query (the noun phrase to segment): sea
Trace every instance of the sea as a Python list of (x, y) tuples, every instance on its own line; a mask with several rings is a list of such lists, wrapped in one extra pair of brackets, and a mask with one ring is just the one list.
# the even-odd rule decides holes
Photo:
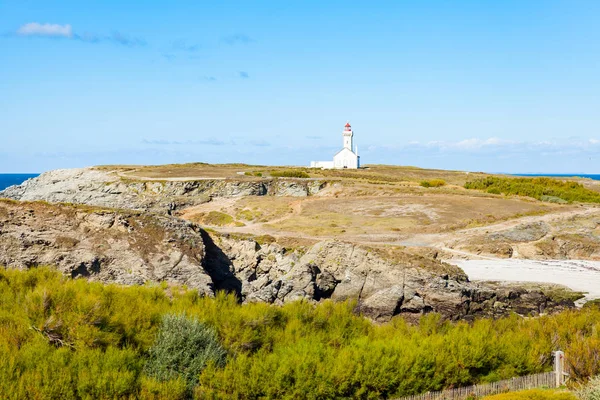
[(22, 183), (28, 179), (33, 178), (39, 176), (39, 174), (34, 174), (28, 173), (30, 174), (18, 173), (12, 173), (10, 174), (0, 174), (0, 191), (8, 187), (13, 185), (17, 185)]
[(524, 177), (548, 177), (569, 178), (586, 178), (594, 180), (600, 180), (600, 174), (507, 174), (510, 175)]

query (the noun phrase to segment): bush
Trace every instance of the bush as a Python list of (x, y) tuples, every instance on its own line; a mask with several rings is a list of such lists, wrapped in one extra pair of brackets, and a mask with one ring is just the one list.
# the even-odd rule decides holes
[(420, 182), (420, 185), (427, 188), (432, 187), (440, 187), (446, 185), (446, 183), (444, 180), (440, 179), (432, 179), (430, 180), (425, 180)]
[(581, 400), (600, 400), (600, 376), (596, 376), (591, 379), (584, 385), (578, 390), (576, 392), (577, 397)]
[(576, 182), (542, 177), (538, 178), (508, 178), (491, 176), (465, 183), (464, 187), (468, 189), (482, 190), (489, 193), (524, 196), (531, 197), (539, 200), (559, 203), (576, 202), (600, 203), (600, 193), (586, 188), (582, 185)]
[[(435, 314), (424, 315), (417, 324), (410, 324), (400, 317), (385, 324), (375, 324), (353, 313), (356, 304), (327, 301), (316, 304), (300, 301), (274, 306), (262, 303), (239, 304), (235, 296), (219, 293), (213, 298), (200, 296), (197, 291), (166, 285), (128, 286), (105, 285), (80, 279), (71, 280), (48, 268), (32, 268), (26, 271), (0, 269), (0, 398), (21, 399), (153, 398), (158, 399), (181, 399), (190, 396), (190, 383), (197, 380), (198, 372), (180, 373), (180, 366), (190, 364), (202, 371), (193, 392), (200, 398), (391, 398), (532, 374), (552, 370), (551, 352), (558, 349), (565, 350), (571, 378), (600, 374), (600, 307), (591, 307), (527, 319), (516, 315), (496, 319), (450, 322)], [(215, 350), (206, 352), (201, 340), (182, 340), (196, 333)], [(160, 342), (175, 351), (157, 351)], [(167, 319), (181, 330), (165, 328)], [(227, 362), (220, 361), (224, 349), (228, 352)], [(191, 361), (198, 354), (205, 360)]]
[(233, 217), (225, 213), (217, 211), (211, 211), (208, 213), (200, 216), (200, 222), (212, 226), (222, 226), (234, 224), (235, 222)]
[(484, 400), (577, 400), (574, 394), (568, 391), (562, 390), (553, 390), (534, 389), (530, 390), (527, 390), (505, 393), (484, 397)]
[(568, 202), (560, 198), (555, 196), (543, 195), (540, 198), (541, 201), (549, 202), (553, 203), (564, 204), (568, 203)]
[(167, 314), (163, 318), (155, 343), (149, 350), (149, 359), (145, 367), (145, 371), (148, 376), (162, 382), (182, 379), (190, 392), (197, 383), (201, 372), (207, 366), (221, 367), (225, 364), (226, 352), (219, 342), (216, 331), (195, 319), (188, 318), (184, 315)]
[(273, 177), (280, 177), (299, 178), (310, 178), (309, 174), (302, 170), (284, 170), (282, 171), (271, 171), (270, 174)]

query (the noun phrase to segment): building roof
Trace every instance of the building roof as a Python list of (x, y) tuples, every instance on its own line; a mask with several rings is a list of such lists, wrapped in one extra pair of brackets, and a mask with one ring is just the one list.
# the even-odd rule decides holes
[(345, 147), (343, 148), (334, 154), (334, 159), (335, 157), (336, 156), (342, 152), (346, 150), (353, 154), (353, 155), (358, 157), (358, 155), (352, 150), (348, 148)]

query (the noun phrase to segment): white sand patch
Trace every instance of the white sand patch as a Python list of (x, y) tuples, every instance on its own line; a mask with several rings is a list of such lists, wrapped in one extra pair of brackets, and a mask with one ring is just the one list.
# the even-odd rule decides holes
[(544, 261), (534, 260), (508, 259), (464, 260), (454, 259), (446, 262), (457, 265), (465, 271), (471, 280), (486, 280), (509, 281), (552, 283), (564, 285), (576, 291), (586, 292), (586, 300), (600, 298), (600, 261), (572, 260), (548, 260)]

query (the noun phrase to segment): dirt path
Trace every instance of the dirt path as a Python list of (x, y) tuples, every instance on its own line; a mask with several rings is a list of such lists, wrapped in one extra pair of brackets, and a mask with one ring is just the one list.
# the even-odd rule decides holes
[[(292, 232), (280, 232), (276, 235), (274, 235), (272, 229), (265, 227), (267, 224), (271, 225), (280, 223), (300, 214), (305, 204), (309, 202), (318, 200), (318, 198), (300, 198), (302, 199), (292, 200), (289, 205), (292, 212), (284, 216), (270, 220), (266, 222), (252, 222), (244, 221), (245, 226), (235, 226), (213, 227), (210, 228), (223, 233), (230, 233), (249, 234), (258, 236), (267, 234), (276, 236), (281, 236), (296, 237), (306, 239), (315, 239), (306, 235), (302, 235)], [(181, 215), (181, 218), (191, 220), (195, 214), (213, 211), (218, 211), (231, 214), (231, 210), (240, 198), (216, 198), (211, 201), (203, 204), (185, 209)]]

